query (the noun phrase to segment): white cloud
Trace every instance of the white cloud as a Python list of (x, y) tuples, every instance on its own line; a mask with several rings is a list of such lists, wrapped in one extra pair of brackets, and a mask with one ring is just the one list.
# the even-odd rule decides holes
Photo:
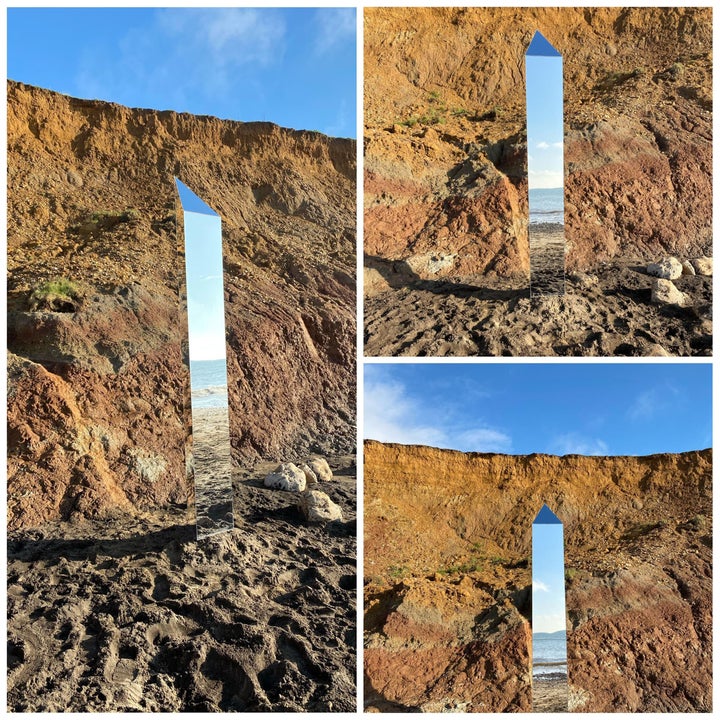
[(367, 366), (364, 387), (364, 438), (403, 444), (417, 444), (456, 449), (467, 452), (509, 452), (512, 445), (511, 438), (501, 431), (481, 424), (458, 431), (449, 424), (442, 424), (443, 418), (436, 413), (432, 414), (433, 421), (426, 420), (430, 415), (421, 402), (411, 396), (403, 384), (384, 375), (379, 369)]
[(511, 448), (511, 438), (504, 433), (486, 426), (467, 430), (460, 433), (452, 446), (455, 448), (468, 452), (482, 452), (505, 453), (509, 452)]
[(285, 30), (284, 21), (280, 15), (271, 11), (248, 8), (215, 8), (211, 9), (173, 8), (158, 12), (158, 25), (161, 30), (180, 41), (179, 46), (186, 50), (190, 46), (206, 54), (193, 57), (206, 58), (211, 57), (214, 64), (221, 67), (251, 63), (266, 65), (277, 59), (282, 53)]
[(572, 454), (583, 455), (608, 455), (608, 446), (602, 439), (585, 437), (578, 433), (574, 432), (570, 432), (556, 437), (551, 444), (551, 453), (562, 455)]
[(532, 585), (533, 591), (550, 592), (549, 588), (546, 584), (539, 580), (533, 580)]
[(356, 35), (356, 14), (354, 8), (321, 8), (316, 10), (317, 33), (315, 47), (317, 54), (323, 54), (342, 44), (354, 42)]
[(547, 142), (543, 141), (542, 141), (538, 143), (537, 144), (537, 148), (542, 149), (546, 149), (550, 147), (550, 146)]
[(422, 422), (420, 409), (406, 394), (404, 386), (398, 382), (390, 380), (373, 380), (366, 376), (364, 396), (364, 436), (368, 439), (405, 444), (419, 444), (437, 446), (442, 445), (444, 435), (442, 431)]
[(555, 632), (559, 630), (566, 630), (566, 619), (563, 614), (553, 613), (554, 614), (533, 615), (533, 626), (532, 630), (536, 633), (541, 632)]
[[(165, 8), (156, 11), (145, 25), (132, 28), (118, 38), (115, 47), (92, 47), (84, 51), (75, 79), (75, 91), (80, 96), (114, 100), (123, 104), (136, 105), (135, 98), (162, 94), (168, 107), (180, 111), (189, 111), (188, 99), (193, 96), (210, 97), (229, 92), (235, 74), (244, 73), (243, 78), (257, 95), (264, 90), (254, 78), (253, 68), (262, 68), (282, 61), (285, 51), (285, 22), (281, 12), (275, 9), (229, 8), (200, 9), (196, 8)], [(148, 63), (146, 58), (154, 56), (153, 49), (155, 45), (169, 48), (159, 61)], [(116, 67), (122, 67), (122, 73), (117, 72)]]
[(529, 186), (535, 189), (558, 188), (563, 186), (564, 178), (562, 170), (546, 170), (542, 171), (529, 171)]
[(642, 392), (637, 395), (630, 406), (627, 411), (627, 416), (632, 420), (638, 421), (651, 419), (661, 412), (670, 407), (676, 402), (677, 398), (680, 394), (679, 390), (673, 386), (668, 384), (662, 387), (651, 388)]

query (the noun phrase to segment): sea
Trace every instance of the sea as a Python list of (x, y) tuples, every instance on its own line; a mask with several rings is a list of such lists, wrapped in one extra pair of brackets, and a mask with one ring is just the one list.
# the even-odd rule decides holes
[(191, 390), (193, 407), (200, 408), (227, 407), (228, 403), (226, 359), (221, 359), (215, 360), (191, 360)]
[(552, 188), (550, 189), (531, 189), (529, 192), (530, 224), (548, 223), (557, 224), (564, 224), (564, 197), (563, 188)]
[(533, 676), (540, 676), (561, 673), (567, 676), (567, 659), (566, 638), (564, 634), (547, 637), (533, 635)]

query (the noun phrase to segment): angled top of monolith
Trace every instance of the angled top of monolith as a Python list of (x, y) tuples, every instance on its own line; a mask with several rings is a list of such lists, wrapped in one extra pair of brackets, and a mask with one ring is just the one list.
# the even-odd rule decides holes
[(546, 504), (544, 504), (532, 524), (562, 524), (561, 520), (552, 512)]
[(561, 57), (561, 55), (539, 31), (536, 31), (530, 44), (526, 52), (527, 56)]
[(219, 216), (216, 212), (200, 198), (181, 181), (177, 178), (175, 178), (176, 185), (179, 197), (182, 205), (183, 211), (215, 216)]

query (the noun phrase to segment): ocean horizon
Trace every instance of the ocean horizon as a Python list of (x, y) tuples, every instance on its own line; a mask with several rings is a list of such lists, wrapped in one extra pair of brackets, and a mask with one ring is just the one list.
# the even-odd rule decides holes
[(196, 408), (228, 407), (227, 374), (227, 362), (224, 358), (214, 360), (190, 360), (191, 376), (191, 387), (192, 405)]
[(529, 194), (530, 224), (538, 224), (542, 223), (557, 224), (564, 224), (564, 190), (561, 186), (560, 188), (536, 189), (530, 189)]

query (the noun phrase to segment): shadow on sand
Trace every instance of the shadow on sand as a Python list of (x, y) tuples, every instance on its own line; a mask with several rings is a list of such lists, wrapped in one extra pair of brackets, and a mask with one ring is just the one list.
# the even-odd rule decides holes
[(467, 298), (473, 297), (480, 300), (506, 302), (530, 297), (530, 288), (526, 287), (518, 289), (498, 289), (444, 280), (432, 280), (420, 278), (407, 262), (402, 260), (388, 260), (374, 256), (365, 255), (365, 267), (376, 270), (393, 290), (405, 288), (425, 291), (440, 295)]

